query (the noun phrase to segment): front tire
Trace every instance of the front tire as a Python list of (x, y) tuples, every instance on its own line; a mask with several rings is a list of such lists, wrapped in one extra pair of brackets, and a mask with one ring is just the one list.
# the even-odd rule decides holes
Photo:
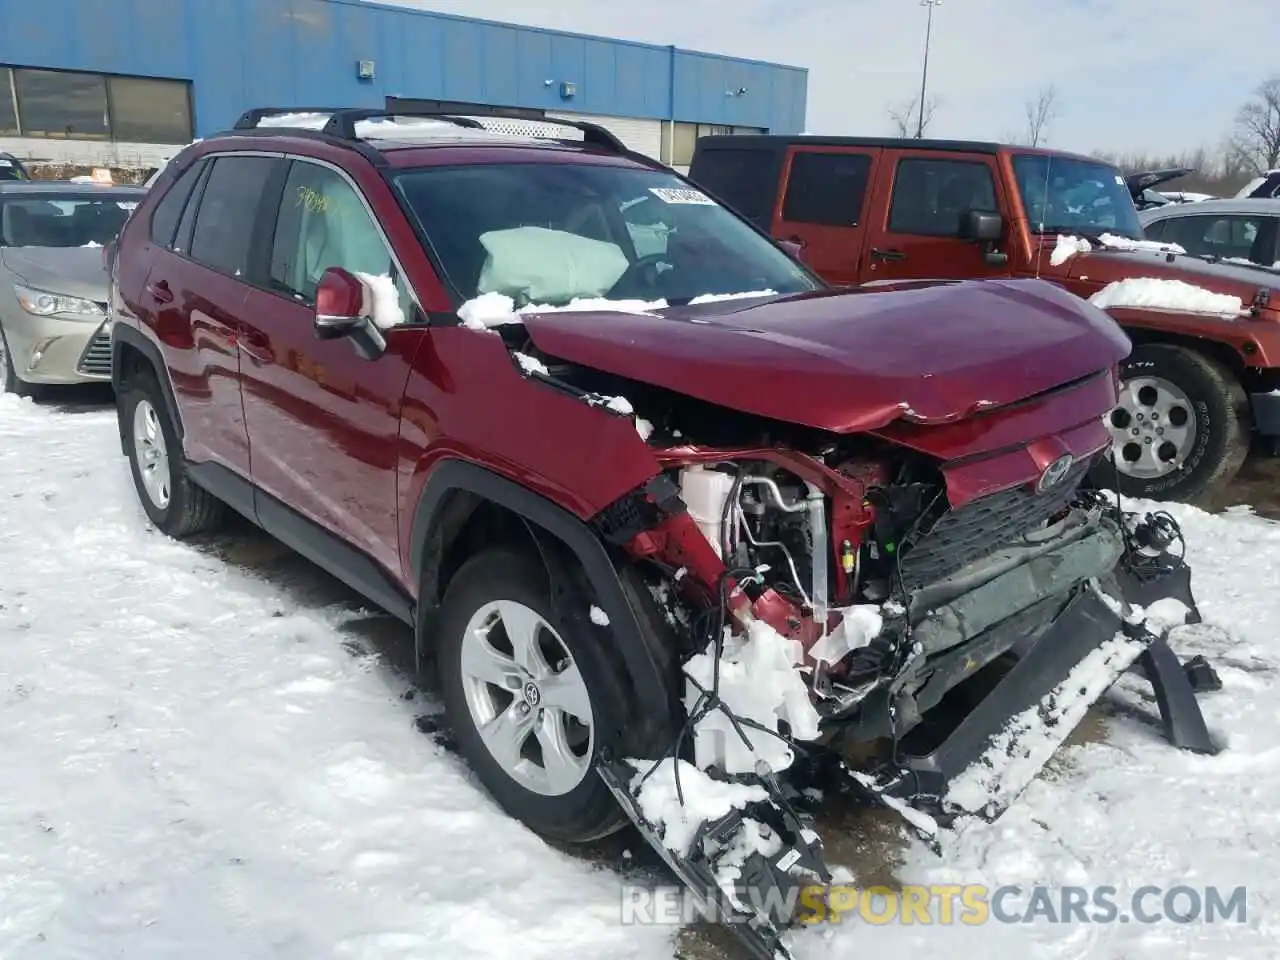
[(221, 502), (191, 481), (187, 473), (181, 445), (158, 384), (153, 375), (144, 372), (137, 374), (127, 382), (117, 401), (126, 434), (126, 447), (136, 491), (147, 516), (158, 529), (177, 540), (214, 531), (224, 518), (225, 508)]
[(29, 396), (32, 391), (30, 385), (18, 377), (13, 365), (12, 357), (4, 331), (0, 327), (0, 393), (6, 393), (18, 396)]
[(1236, 477), (1248, 453), (1249, 427), (1247, 398), (1239, 382), (1217, 362), (1194, 350), (1168, 344), (1139, 344), (1121, 365), (1121, 401), (1107, 418), (1113, 439), (1111, 455), (1096, 468), (1095, 482), (1129, 497), (1163, 501), (1202, 502), (1212, 500)]
[(439, 683), (446, 715), (461, 753), (488, 792), (508, 814), (549, 840), (584, 843), (610, 835), (626, 822), (624, 814), (593, 764), (604, 748), (618, 751), (628, 726), (628, 705), (633, 702), (608, 630), (589, 620), (590, 599), (582, 588), (570, 586), (560, 604), (552, 603), (546, 566), (532, 556), (505, 547), (488, 549), (468, 560), (450, 581), (441, 608), (436, 652)]

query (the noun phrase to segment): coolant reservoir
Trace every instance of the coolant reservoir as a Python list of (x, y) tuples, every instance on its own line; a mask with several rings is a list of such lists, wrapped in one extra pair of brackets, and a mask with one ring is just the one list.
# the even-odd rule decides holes
[(727, 474), (698, 465), (683, 468), (680, 477), (681, 496), (688, 508), (689, 513), (719, 556), (721, 553), (721, 530), (726, 502), (734, 485), (735, 479)]

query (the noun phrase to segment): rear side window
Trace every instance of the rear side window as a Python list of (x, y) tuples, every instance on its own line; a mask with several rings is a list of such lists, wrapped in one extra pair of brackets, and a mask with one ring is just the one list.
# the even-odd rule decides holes
[(231, 276), (243, 276), (248, 272), (255, 227), (267, 184), (277, 166), (273, 158), (252, 156), (224, 156), (215, 160), (202, 192), (191, 244), (191, 256), (204, 265)]
[(1245, 260), (1254, 259), (1255, 246), (1262, 233), (1266, 218), (1259, 216), (1235, 215), (1216, 217), (1209, 215), (1197, 214), (1168, 220), (1170, 227), (1164, 239), (1176, 243), (1192, 255)]
[(151, 238), (154, 243), (167, 248), (172, 248), (177, 227), (184, 208), (201, 171), (204, 167), (204, 162), (200, 161), (192, 165), (173, 183), (154, 209), (151, 221)]
[(728, 206), (766, 231), (770, 228), (780, 170), (780, 152), (771, 150), (720, 148), (702, 150), (696, 157), (691, 176), (698, 184)]
[(855, 226), (859, 223), (871, 166), (871, 157), (865, 154), (806, 152), (797, 152), (793, 157), (783, 211), (783, 219), (788, 222), (840, 226)]
[(894, 182), (889, 220), (889, 231), (894, 233), (929, 236), (957, 236), (961, 216), (967, 211), (999, 212), (996, 200), (994, 180), (990, 167), (986, 163), (946, 159), (904, 158), (899, 162)]

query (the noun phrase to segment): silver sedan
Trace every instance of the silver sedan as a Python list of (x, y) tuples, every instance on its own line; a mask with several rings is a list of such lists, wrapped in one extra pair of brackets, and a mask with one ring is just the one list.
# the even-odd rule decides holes
[(27, 393), (32, 384), (69, 384), (110, 380), (110, 338), (107, 324), (108, 278), (102, 249), (113, 240), (146, 191), (140, 187), (87, 185), (60, 181), (18, 181), (0, 183), (0, 387), (4, 392)]

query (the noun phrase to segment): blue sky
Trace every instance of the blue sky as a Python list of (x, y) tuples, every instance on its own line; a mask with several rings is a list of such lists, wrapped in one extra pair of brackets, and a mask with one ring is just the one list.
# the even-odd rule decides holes
[[(1059, 115), (1049, 130), (1049, 145), (1081, 151), (1166, 152), (1220, 144), (1238, 107), (1274, 67), (1264, 56), (1251, 55), (1253, 36), (1275, 30), (1275, 0), (1061, 0), (945, 0), (935, 11), (928, 87), (940, 100), (929, 135), (997, 140), (1020, 134), (1025, 102), (1047, 83), (1059, 90)], [(926, 13), (916, 0), (652, 0), (622, 3), (590, 0), (390, 0), (421, 9), (633, 39), (806, 66), (810, 69), (808, 123), (812, 133), (863, 135), (889, 134), (888, 108), (918, 93)]]

